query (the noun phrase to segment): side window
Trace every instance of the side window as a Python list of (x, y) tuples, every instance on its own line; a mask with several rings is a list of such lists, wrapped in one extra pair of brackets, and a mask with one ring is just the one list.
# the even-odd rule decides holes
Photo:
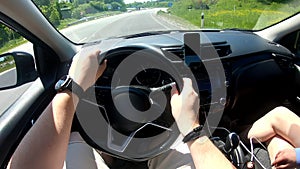
[(37, 73), (35, 67), (34, 60), (33, 45), (23, 37), (19, 34), (5, 25), (0, 22), (0, 117), (4, 111), (14, 103), (26, 90), (30, 85), (37, 77)]

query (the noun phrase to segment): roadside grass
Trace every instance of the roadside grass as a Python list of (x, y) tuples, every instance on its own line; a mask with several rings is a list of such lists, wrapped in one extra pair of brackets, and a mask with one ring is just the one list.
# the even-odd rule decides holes
[[(28, 41), (22, 38), (18, 38), (20, 39), (11, 40), (4, 45), (4, 46), (0, 48), (0, 54), (4, 53), (27, 42), (29, 42)], [(97, 19), (114, 15), (120, 14), (122, 12), (118, 11), (107, 11), (103, 12), (94, 14), (87, 14), (86, 17), (93, 18), (93, 19)], [(60, 25), (56, 28), (59, 30), (66, 28), (71, 24), (76, 22), (79, 19), (67, 18), (69, 19), (64, 19), (60, 21)], [(78, 22), (78, 24), (81, 23), (83, 22)]]
[(193, 8), (188, 10), (189, 6), (194, 6), (194, 2), (191, 0), (181, 0), (174, 3), (173, 7), (169, 9), (172, 14), (178, 16), (187, 20), (193, 24), (199, 27), (201, 26), (201, 14), (204, 13), (204, 28), (214, 28), (221, 29), (232, 28), (249, 29), (253, 29), (257, 30), (271, 25), (278, 22), (283, 19), (295, 13), (300, 11), (300, 2), (294, 1), (295, 5), (289, 5), (282, 3), (274, 3), (267, 4), (259, 2), (256, 0), (220, 0), (215, 4), (209, 5), (209, 9), (203, 10)]
[(67, 19), (60, 20), (60, 25), (56, 28), (59, 30), (63, 29), (67, 27), (68, 27), (69, 24), (77, 21), (78, 19), (69, 18)]
[(175, 15), (172, 15), (163, 11), (162, 12), (161, 10), (157, 12), (157, 16), (161, 18), (159, 19), (166, 20), (166, 22), (172, 22), (172, 25), (175, 25), (180, 28), (186, 30), (193, 30), (198, 29), (200, 28), (192, 24), (188, 21), (182, 18)]
[(10, 50), (11, 49), (12, 49), (25, 43), (28, 42), (27, 40), (23, 38), (18, 38), (20, 39), (11, 40), (4, 45), (4, 46), (0, 48), (0, 54), (2, 54)]
[(1, 65), (0, 68), (0, 73), (1, 73), (5, 71), (16, 67), (16, 65), (14, 64), (9, 64), (7, 65), (2, 67)]
[[(97, 19), (110, 16), (115, 15), (122, 13), (123, 12), (117, 11), (103, 11), (105, 12), (101, 12), (93, 14), (86, 14), (85, 18), (90, 18), (87, 21), (95, 19)], [(84, 22), (80, 22), (76, 23), (77, 20), (78, 22), (78, 19), (70, 18), (66, 19), (64, 19), (60, 21), (60, 25), (56, 28), (59, 30), (66, 28), (71, 25), (80, 24), (78, 23), (82, 23)], [(73, 24), (74, 23), (76, 24)]]

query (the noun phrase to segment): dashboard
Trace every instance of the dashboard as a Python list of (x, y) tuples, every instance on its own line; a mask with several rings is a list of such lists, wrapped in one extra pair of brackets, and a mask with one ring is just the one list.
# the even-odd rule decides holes
[[(187, 77), (192, 79), (194, 88), (200, 99), (199, 121), (202, 125), (209, 121), (209, 125), (224, 127), (229, 130), (239, 132), (242, 126), (251, 124), (268, 111), (277, 106), (292, 102), (295, 97), (295, 56), (287, 49), (280, 45), (266, 40), (251, 32), (226, 30), (222, 31), (181, 32), (180, 31), (162, 32), (147, 35), (143, 34), (132, 37), (124, 37), (104, 40), (95, 44), (88, 44), (84, 47), (93, 46), (102, 49), (101, 57), (107, 58), (107, 67), (103, 74), (96, 82), (94, 86), (89, 89), (87, 93), (94, 92), (95, 95), (86, 94), (96, 98), (85, 97), (77, 109), (76, 116), (84, 132), (80, 134), (91, 145), (96, 148), (122, 158), (137, 161), (143, 161), (169, 149), (180, 134), (172, 116), (170, 102), (172, 84), (176, 84), (177, 89), (181, 91), (183, 84), (182, 78)], [(139, 139), (143, 140), (141, 145)], [(104, 133), (100, 135), (96, 133)]]
[[(143, 36), (138, 36), (116, 39), (112, 48), (116, 55), (109, 55), (114, 59), (108, 59), (108, 67), (101, 78), (96, 84), (100, 86), (110, 86), (112, 77), (116, 71), (119, 64), (134, 52), (129, 50), (122, 54), (117, 54), (118, 49), (129, 46), (142, 44), (146, 44), (150, 46), (161, 50), (166, 57), (180, 70), (183, 64), (190, 72), (179, 70), (182, 77), (187, 76), (193, 76), (200, 95), (201, 111), (208, 112), (217, 112), (223, 110), (229, 113), (234, 118), (241, 118), (248, 114), (254, 119), (258, 117), (260, 113), (266, 109), (261, 107), (270, 103), (276, 104), (289, 96), (293, 87), (294, 55), (286, 48), (278, 44), (263, 39), (254, 33), (245, 31), (240, 31), (227, 30), (223, 31), (182, 32), (176, 31), (155, 35)], [(136, 85), (150, 87), (158, 87), (170, 83), (174, 80), (170, 74), (148, 63), (130, 65), (130, 67), (136, 67), (135, 75), (131, 77), (130, 85)], [(217, 106), (212, 110), (211, 105)], [(104, 41), (99, 45), (108, 43)]]

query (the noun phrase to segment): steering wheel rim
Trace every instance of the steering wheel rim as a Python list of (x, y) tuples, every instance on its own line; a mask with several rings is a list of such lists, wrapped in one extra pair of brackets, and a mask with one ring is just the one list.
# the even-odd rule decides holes
[[(97, 97), (93, 96), (88, 99), (83, 99), (78, 105), (75, 116), (78, 120), (80, 128), (80, 132), (84, 140), (90, 145), (96, 149), (103, 151), (113, 156), (129, 160), (138, 161), (144, 161), (152, 158), (168, 150), (178, 142), (178, 140), (181, 141), (181, 135), (173, 118), (171, 121), (171, 125), (166, 125), (156, 124), (157, 119), (150, 119), (154, 117), (142, 120), (138, 117), (140, 113), (144, 115), (150, 112), (145, 113), (140, 111), (127, 120), (120, 118), (129, 115), (120, 113), (112, 104), (99, 105), (97, 101)], [(131, 95), (134, 95), (138, 101), (140, 96), (145, 94), (140, 90), (144, 87), (130, 89), (130, 78), (134, 77), (133, 73), (134, 69), (129, 69), (127, 63), (132, 63), (134, 60), (134, 65), (131, 64), (130, 68), (139, 63), (144, 63), (146, 60), (148, 65), (151, 61), (150, 67), (154, 67), (169, 73), (176, 82), (177, 88), (181, 91), (183, 84), (182, 78), (183, 76), (191, 78), (195, 82), (192, 74), (188, 68), (181, 62), (175, 61), (169, 58), (174, 58), (174, 55), (170, 53), (163, 53), (161, 49), (153, 46), (139, 44), (137, 45), (125, 46), (116, 48), (108, 51), (102, 54), (102, 57), (107, 58), (109, 67), (110, 62), (114, 62), (114, 59), (123, 55), (127, 55), (122, 62), (125, 66), (125, 70), (119, 65), (115, 71), (122, 72), (116, 77), (112, 77), (111, 84), (112, 89), (110, 93), (111, 98), (110, 101), (119, 100), (118, 103), (120, 103)], [(145, 137), (138, 136), (137, 132), (143, 132), (141, 131), (148, 127), (162, 130), (163, 131), (156, 134)], [(162, 116), (168, 116), (168, 121), (172, 116), (170, 106), (170, 96), (167, 96), (167, 104), (162, 113), (158, 118)], [(122, 124), (130, 122), (133, 127), (126, 131), (119, 130), (115, 125), (124, 125)], [(132, 74), (125, 79), (123, 75), (125, 74)], [(117, 117), (119, 113), (119, 118), (114, 119), (111, 117)], [(139, 56), (143, 56), (142, 60)], [(121, 110), (125, 108), (122, 106)], [(122, 78), (120, 79), (120, 74)], [(126, 84), (128, 85), (126, 89)]]

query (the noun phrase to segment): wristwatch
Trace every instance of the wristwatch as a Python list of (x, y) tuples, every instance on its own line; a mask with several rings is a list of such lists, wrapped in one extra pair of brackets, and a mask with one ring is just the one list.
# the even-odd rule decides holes
[(81, 86), (80, 86), (75, 82), (73, 80), (69, 75), (65, 75), (60, 78), (55, 85), (55, 89), (57, 92), (61, 92), (65, 90), (69, 90), (70, 91), (76, 95), (80, 98), (83, 96), (84, 92), (84, 91)]
[(205, 131), (202, 131), (203, 127), (203, 125), (199, 125), (199, 126), (195, 128), (189, 133), (184, 137), (182, 141), (185, 143), (187, 143), (187, 142), (195, 140), (202, 136), (206, 135)]

